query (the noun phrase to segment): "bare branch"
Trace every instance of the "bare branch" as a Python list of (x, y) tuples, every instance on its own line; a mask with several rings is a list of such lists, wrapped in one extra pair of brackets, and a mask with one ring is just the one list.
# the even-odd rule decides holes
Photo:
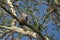
[(13, 26), (15, 27), (11, 27), (1, 26), (0, 27), (1, 28), (9, 30), (20, 33), (24, 35), (28, 35), (34, 38), (36, 38), (36, 33), (35, 32), (27, 31), (28, 30), (24, 31), (24, 29), (20, 28)]
[(10, 7), (10, 9), (15, 16), (17, 16), (16, 13), (16, 12), (13, 5), (12, 4), (11, 0), (7, 0), (7, 3)]
[(54, 1), (56, 5), (60, 5), (60, 2), (59, 4), (58, 0), (54, 0)]
[(45, 20), (50, 14), (53, 14), (51, 13), (55, 10), (53, 9), (51, 9), (48, 14), (47, 13), (45, 17), (44, 15), (44, 17), (43, 24)]
[(0, 38), (1, 38), (6, 35), (6, 34), (10, 32), (11, 31), (7, 30), (6, 31), (1, 34), (0, 33)]

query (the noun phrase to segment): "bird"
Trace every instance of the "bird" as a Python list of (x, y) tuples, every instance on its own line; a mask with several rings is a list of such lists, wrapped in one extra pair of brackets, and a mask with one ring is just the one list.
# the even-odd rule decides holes
[(26, 24), (28, 20), (28, 15), (27, 15), (24, 13), (23, 12), (19, 18), (19, 24), (24, 26)]

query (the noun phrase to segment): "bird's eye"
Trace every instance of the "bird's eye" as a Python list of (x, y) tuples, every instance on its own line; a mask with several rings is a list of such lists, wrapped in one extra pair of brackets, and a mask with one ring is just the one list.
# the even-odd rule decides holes
[(26, 20), (28, 20), (28, 17), (26, 17)]

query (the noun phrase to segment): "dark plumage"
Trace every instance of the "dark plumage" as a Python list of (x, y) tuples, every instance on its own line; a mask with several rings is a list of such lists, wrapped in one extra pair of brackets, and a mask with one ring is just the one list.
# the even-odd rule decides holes
[(26, 24), (28, 20), (28, 16), (26, 14), (22, 13), (23, 14), (19, 17), (20, 23), (18, 24), (22, 25), (25, 25)]

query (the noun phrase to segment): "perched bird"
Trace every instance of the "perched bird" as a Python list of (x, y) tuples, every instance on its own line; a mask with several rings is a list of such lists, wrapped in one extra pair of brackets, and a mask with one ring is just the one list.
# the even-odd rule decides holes
[(26, 14), (22, 13), (22, 14), (19, 18), (20, 23), (18, 24), (22, 25), (25, 25), (26, 24), (28, 20), (28, 16)]

